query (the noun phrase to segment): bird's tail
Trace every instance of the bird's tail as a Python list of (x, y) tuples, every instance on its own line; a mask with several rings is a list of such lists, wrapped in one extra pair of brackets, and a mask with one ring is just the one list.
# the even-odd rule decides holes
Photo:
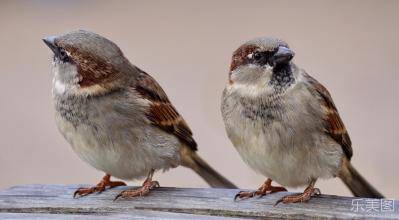
[(377, 198), (384, 198), (384, 196), (379, 192), (369, 183), (363, 178), (360, 174), (351, 164), (347, 159), (344, 159), (342, 168), (341, 169), (338, 175), (345, 184), (356, 197)]
[(234, 184), (220, 174), (215, 170), (206, 162), (195, 152), (185, 147), (184, 146), (181, 154), (182, 162), (183, 167), (184, 166), (190, 168), (194, 171), (206, 181), (211, 187), (216, 188), (229, 188), (233, 189), (237, 188)]

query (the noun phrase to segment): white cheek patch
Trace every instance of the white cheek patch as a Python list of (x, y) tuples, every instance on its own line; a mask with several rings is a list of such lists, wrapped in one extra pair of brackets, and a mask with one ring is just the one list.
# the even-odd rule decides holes
[(232, 72), (232, 76), (233, 84), (230, 85), (231, 89), (236, 90), (240, 94), (244, 96), (255, 97), (262, 94), (267, 94), (273, 92), (273, 88), (268, 84), (271, 78), (273, 67), (266, 65), (261, 69), (257, 66), (252, 64), (248, 64), (245, 69), (238, 69)]
[(79, 84), (82, 78), (78, 73), (76, 66), (66, 63), (53, 63), (52, 70), (54, 74), (53, 85), (53, 94), (60, 95), (69, 94), (87, 96), (93, 95), (97, 95), (105, 93), (109, 90), (99, 85), (94, 85), (83, 87), (82, 88)]
[(77, 86), (79, 80), (77, 76), (77, 70), (75, 66), (70, 64), (53, 62), (52, 69), (53, 75), (54, 73), (53, 84), (53, 93), (61, 95), (70, 92)]
[(56, 80), (55, 78), (54, 82), (55, 80), (54, 85), (54, 91), (58, 94), (64, 94), (66, 90), (66, 85), (62, 82), (60, 80)]

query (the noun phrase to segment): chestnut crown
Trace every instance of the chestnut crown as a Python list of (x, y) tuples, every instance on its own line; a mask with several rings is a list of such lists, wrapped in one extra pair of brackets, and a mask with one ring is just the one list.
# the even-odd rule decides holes
[(123, 72), (125, 67), (130, 65), (124, 65), (129, 63), (118, 46), (111, 41), (93, 32), (83, 30), (79, 30), (58, 36), (50, 36), (43, 39), (44, 43), (54, 52), (54, 62), (57, 64), (70, 64), (76, 66), (79, 77), (79, 85), (82, 87), (109, 82), (118, 77)]
[(294, 56), (294, 52), (290, 49), (287, 43), (279, 39), (270, 37), (261, 37), (249, 41), (240, 46), (237, 50), (234, 51), (230, 67), (230, 73), (241, 67), (246, 65), (250, 65), (263, 66), (268, 65), (272, 67), (276, 67), (276, 66), (289, 63)]

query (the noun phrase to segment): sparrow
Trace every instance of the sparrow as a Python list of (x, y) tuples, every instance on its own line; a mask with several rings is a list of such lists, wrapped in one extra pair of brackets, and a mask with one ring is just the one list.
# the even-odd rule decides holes
[[(313, 195), (320, 194), (320, 190), (314, 187), (317, 180), (335, 177), (340, 177), (355, 196), (375, 198), (384, 198), (381, 194), (363, 178), (350, 162), (353, 152), (350, 138), (330, 94), (326, 88), (302, 69), (295, 65), (292, 60), (295, 54), (293, 50), (283, 40), (267, 37), (263, 37), (248, 41), (238, 48), (233, 54), (229, 74), (229, 80), (223, 92), (221, 110), (227, 134), (232, 143), (244, 161), (253, 169), (268, 178), (261, 187), (254, 192), (244, 191), (239, 192), (235, 198), (248, 198), (287, 190), (283, 187), (295, 187), (307, 186), (303, 193), (284, 197), (276, 202), (291, 203), (308, 201)], [(273, 180), (284, 186), (272, 186)]]
[(53, 51), (52, 71), (54, 75), (52, 89), (56, 123), (59, 130), (78, 156), (93, 167), (105, 173), (103, 179), (94, 187), (76, 189), (74, 196), (83, 196), (96, 192), (100, 193), (109, 188), (126, 185), (123, 181), (111, 181), (111, 176), (124, 180), (134, 180), (146, 177), (142, 187), (123, 191), (114, 199), (147, 195), (154, 188), (159, 186), (158, 182), (153, 180), (153, 175), (155, 171), (161, 170), (165, 171), (180, 165), (191, 169), (198, 174), (212, 187), (236, 188), (235, 185), (218, 173), (197, 154), (197, 144), (189, 127), (173, 105), (164, 91), (153, 77), (129, 62), (117, 45), (111, 41), (95, 33), (83, 30), (79, 30), (58, 36), (50, 36), (43, 39), (44, 43)]

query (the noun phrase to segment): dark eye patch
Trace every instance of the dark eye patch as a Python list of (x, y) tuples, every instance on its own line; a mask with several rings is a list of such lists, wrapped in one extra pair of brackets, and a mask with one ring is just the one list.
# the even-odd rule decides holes
[(252, 57), (255, 61), (259, 61), (261, 58), (262, 60), (263, 54), (260, 52), (254, 52), (252, 56)]
[(58, 53), (56, 55), (60, 61), (61, 60), (63, 62), (69, 62), (70, 60), (69, 56), (68, 55), (64, 48), (60, 47), (58, 47)]
[(274, 50), (272, 51), (257, 51), (253, 52), (251, 59), (250, 57), (250, 62), (259, 65), (264, 65), (268, 63), (271, 56), (272, 57), (275, 53), (276, 51)]

